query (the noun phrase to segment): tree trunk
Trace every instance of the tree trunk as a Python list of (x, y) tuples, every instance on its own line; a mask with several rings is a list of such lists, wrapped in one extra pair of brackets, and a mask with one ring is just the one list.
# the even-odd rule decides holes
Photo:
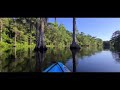
[(44, 32), (45, 26), (45, 21), (44, 20), (46, 19), (42, 18), (40, 19), (41, 23), (40, 21), (40, 26), (39, 33), (40, 31), (39, 36), (39, 44), (38, 48), (42, 50), (42, 49), (46, 49), (45, 42)]
[(20, 38), (19, 41), (20, 39), (20, 44), (22, 44), (22, 41), (21, 36), (20, 34)]
[(39, 41), (39, 25), (38, 21), (39, 23), (39, 18), (37, 18), (35, 27), (36, 29), (36, 36), (35, 34), (36, 40), (36, 45), (34, 50), (37, 50), (38, 49)]
[(73, 18), (73, 40), (71, 45), (70, 46), (71, 50), (72, 48), (79, 49), (80, 49), (80, 47), (76, 42), (76, 33), (75, 35), (76, 29), (76, 20), (77, 19)]
[(37, 22), (39, 22), (37, 18), (36, 27), (36, 45), (35, 50), (38, 48), (39, 44), (39, 23)]
[(9, 26), (8, 27), (9, 32), (10, 30), (9, 37), (12, 38), (11, 32), (12, 33), (10, 24), (10, 20), (8, 19)]
[(56, 22), (56, 16), (55, 18), (55, 24)]
[(45, 46), (44, 35), (44, 21), (42, 21), (41, 24), (41, 33), (40, 31), (41, 35), (41, 46), (45, 47), (43, 46)]
[(76, 35), (75, 33), (76, 31), (76, 27), (75, 29), (76, 25), (76, 20), (77, 19), (73, 18), (73, 40), (74, 44), (76, 41), (76, 37), (75, 39)]
[(18, 60), (17, 59), (16, 50), (16, 46), (14, 49), (14, 56), (15, 54), (14, 61)]
[(38, 47), (36, 48), (40, 48), (41, 44), (41, 36), (42, 38), (41, 34), (42, 24), (41, 26), (42, 20), (42, 18), (40, 18), (40, 22), (39, 31), (39, 36), (38, 43)]
[(0, 42), (2, 42), (2, 23), (3, 25), (1, 18), (0, 20)]
[(28, 40), (28, 45), (31, 45), (32, 40), (31, 42), (31, 36), (32, 24), (30, 22), (30, 26), (29, 35), (29, 40), (28, 38), (29, 42)]
[(14, 46), (15, 48), (16, 46), (16, 33), (15, 31), (15, 36), (14, 41), (15, 39), (14, 43), (15, 41)]
[[(39, 22), (41, 23), (37, 23), (36, 26), (36, 46), (35, 50), (38, 50), (42, 51), (47, 50), (45, 43), (44, 31), (46, 22), (46, 19), (44, 18), (40, 18)], [(39, 29), (39, 30), (38, 31), (38, 29)], [(38, 35), (39, 35), (39, 36), (38, 37)]]

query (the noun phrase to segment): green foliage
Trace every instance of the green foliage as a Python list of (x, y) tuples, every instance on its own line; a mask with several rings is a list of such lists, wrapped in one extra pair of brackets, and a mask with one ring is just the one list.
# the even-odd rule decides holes
[(7, 49), (11, 47), (11, 44), (6, 43), (4, 42), (0, 42), (0, 50), (5, 49)]
[(110, 41), (110, 43), (111, 47), (112, 47), (116, 50), (120, 51), (120, 30), (118, 30), (114, 32)]
[[(36, 42), (36, 25), (37, 19), (35, 18), (16, 18), (16, 20), (13, 20), (13, 18), (2, 18), (3, 26), (2, 32), (2, 36), (3, 42), (7, 44), (11, 44), (11, 46), (14, 45), (15, 41), (15, 34), (16, 36), (16, 45), (19, 47), (24, 46), (29, 47), (29, 45), (27, 45), (30, 40), (29, 40), (30, 38), (32, 42), (32, 46), (34, 46)], [(45, 31), (44, 29), (45, 36), (45, 40), (46, 46), (51, 47), (69, 47), (72, 42), (72, 32), (67, 31), (64, 25), (62, 24), (58, 25), (58, 23), (56, 22), (54, 23), (48, 23), (46, 27), (45, 25)], [(83, 32), (79, 33), (77, 29), (76, 35), (77, 41), (77, 42), (79, 45), (84, 46), (102, 46), (103, 43), (101, 39), (93, 37), (89, 35), (85, 35), (85, 33)], [(0, 46), (3, 47), (3, 45)]]
[(57, 47), (65, 47), (66, 45), (70, 45), (71, 41), (72, 41), (72, 37), (68, 34), (66, 29), (65, 28), (63, 24), (62, 26), (62, 24), (58, 26), (58, 24), (56, 23), (49, 23), (49, 25), (46, 31), (45, 30), (45, 35), (46, 39), (45, 37), (46, 43), (46, 45), (52, 45), (53, 47), (53, 45)]
[(101, 39), (93, 37), (89, 35), (85, 35), (82, 31), (81, 33), (78, 33), (77, 36), (78, 44), (82, 46), (98, 46), (98, 47), (103, 45), (103, 41)]
[(15, 36), (16, 34), (16, 40), (19, 47), (19, 44), (23, 44), (22, 45), (27, 43), (28, 41), (28, 37), (31, 36), (31, 39), (34, 40), (35, 40), (35, 34), (33, 37), (32, 34), (35, 33), (35, 30), (34, 28), (32, 29), (34, 32), (28, 33), (29, 27), (29, 23), (26, 22), (26, 18), (17, 18), (15, 22), (13, 19), (14, 18), (2, 18), (3, 23), (2, 34), (2, 39), (4, 40), (2, 40), (4, 43), (14, 45)]

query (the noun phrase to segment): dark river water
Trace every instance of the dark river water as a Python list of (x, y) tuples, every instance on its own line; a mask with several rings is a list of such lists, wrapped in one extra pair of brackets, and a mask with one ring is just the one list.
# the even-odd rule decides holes
[(79, 51), (74, 50), (74, 51), (69, 50), (71, 49), (65, 48), (60, 48), (62, 49), (54, 48), (48, 48), (48, 50), (47, 51), (43, 53), (39, 52), (34, 52), (33, 48), (24, 48), (22, 49), (12, 48), (10, 49), (0, 49), (0, 72), (42, 72), (51, 65), (52, 65), (52, 62), (60, 62), (64, 64), (71, 72), (120, 72), (120, 53), (118, 52), (113, 51), (109, 50), (110, 49), (105, 50), (101, 48), (83, 48)]

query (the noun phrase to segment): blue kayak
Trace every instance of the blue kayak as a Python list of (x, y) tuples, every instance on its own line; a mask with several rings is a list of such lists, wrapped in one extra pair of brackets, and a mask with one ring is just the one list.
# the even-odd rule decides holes
[(70, 72), (70, 70), (64, 65), (60, 62), (55, 63), (53, 64), (43, 71), (44, 72)]

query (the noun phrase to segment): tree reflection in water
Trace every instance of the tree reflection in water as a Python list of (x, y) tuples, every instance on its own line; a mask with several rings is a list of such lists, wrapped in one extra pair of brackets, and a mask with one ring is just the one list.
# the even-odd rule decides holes
[(15, 48), (7, 49), (5, 48), (0, 50), (0, 71), (3, 72), (37, 72), (35, 71), (40, 72), (44, 70), (49, 67), (52, 63), (53, 61), (60, 62), (61, 62), (68, 67), (71, 71), (76, 72), (76, 66), (79, 66), (77, 65), (80, 59), (81, 60), (85, 60), (81, 58), (85, 56), (89, 56), (93, 55), (93, 54), (98, 52), (101, 51), (101, 47), (100, 49), (94, 48), (81, 48), (83, 49), (79, 50), (79, 54), (77, 50), (71, 50), (68, 48), (49, 48), (46, 52), (42, 52), (38, 51), (39, 52), (33, 52), (33, 49), (35, 48)]
[(113, 52), (112, 51), (112, 55), (115, 60), (119, 63), (120, 63), (120, 52), (115, 52), (117, 51)]
[(77, 60), (78, 62), (77, 58), (78, 60), (77, 54), (79, 51), (79, 49), (71, 49), (73, 62), (73, 72), (77, 72), (76, 71)]
[(14, 61), (18, 60), (17, 59), (16, 51), (16, 47), (14, 47)]
[(42, 51), (37, 51), (35, 52), (36, 62), (36, 72), (42, 72), (43, 68), (42, 70), (42, 65), (44, 61), (45, 57), (45, 53), (47, 53), (45, 51), (41, 52)]

